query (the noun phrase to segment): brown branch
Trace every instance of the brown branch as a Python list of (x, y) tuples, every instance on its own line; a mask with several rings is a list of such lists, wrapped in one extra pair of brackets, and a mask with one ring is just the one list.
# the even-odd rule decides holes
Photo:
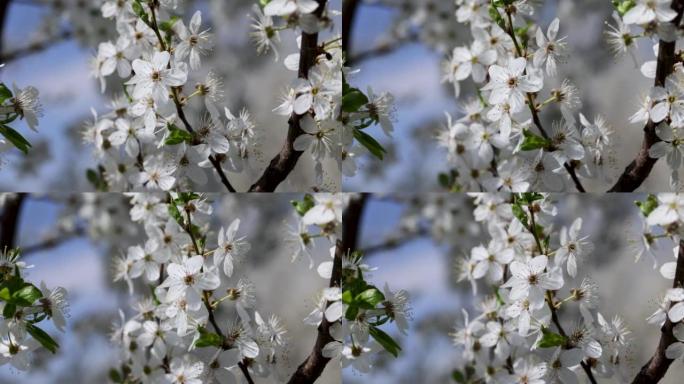
[(7, 200), (4, 205), (0, 219), (0, 252), (7, 248), (8, 249), (14, 248), (16, 243), (17, 231), (19, 226), (19, 222), (22, 206), (26, 196), (23, 192)]
[(8, 9), (9, 11), (10, 0), (2, 0), (0, 3), (0, 54), (2, 54), (4, 47), (3, 40), (4, 42), (4, 29), (7, 19)]
[[(298, 115), (294, 112), (288, 121), (288, 130), (286, 140), (280, 151), (271, 161), (261, 176), (249, 189), (250, 192), (273, 192), (279, 184), (283, 182), (292, 171), (296, 165), (303, 152), (294, 150), (294, 142), (298, 136), (304, 133), (300, 126), (300, 120), (305, 115)], [(320, 52), (318, 45), (318, 33), (310, 34), (302, 32), (298, 73), (298, 77), (304, 79), (308, 78), (309, 69), (314, 66), (316, 59)], [(317, 0), (319, 5), (314, 14), (318, 18), (322, 17), (326, 4), (326, 0)]]
[[(607, 192), (631, 192), (638, 188), (649, 175), (653, 167), (658, 159), (651, 158), (649, 154), (649, 149), (661, 139), (655, 134), (656, 124), (649, 119), (643, 130), (644, 136), (641, 147), (636, 157), (625, 169), (613, 186)], [(675, 49), (676, 41), (670, 42), (666, 42), (660, 39), (655, 81), (654, 86), (664, 86), (666, 78), (672, 73), (676, 62)], [(671, 6), (677, 13), (677, 17), (670, 22), (676, 26), (680, 23), (684, 9), (684, 0), (674, 0)]]
[[(342, 258), (346, 253), (355, 249), (358, 237), (358, 233), (360, 220), (366, 199), (366, 195), (362, 195), (358, 198), (352, 198), (348, 206), (343, 213), (342, 235), (342, 239), (337, 241), (333, 269), (329, 284), (330, 287), (341, 287), (342, 265)], [(322, 373), (330, 359), (322, 355), (323, 347), (334, 340), (329, 333), (329, 330), (332, 325), (324, 316), (318, 328), (318, 334), (312, 352), (297, 369), (288, 382), (288, 384), (309, 384), (314, 382)]]
[[(673, 360), (667, 358), (665, 353), (668, 346), (677, 341), (673, 334), (673, 323), (667, 318), (661, 329), (661, 337), (657, 348), (654, 354), (651, 358), (641, 369), (632, 382), (632, 384), (645, 384), (656, 383), (663, 378)], [(675, 275), (673, 282), (673, 288), (684, 287), (684, 241), (680, 241), (677, 261)]]
[(74, 230), (69, 232), (61, 233), (45, 238), (41, 241), (36, 243), (25, 246), (21, 246), (21, 252), (24, 257), (28, 254), (40, 251), (51, 249), (59, 246), (70, 240), (77, 238), (85, 234), (85, 229), (79, 227)]
[(398, 37), (390, 41), (382, 42), (371, 48), (352, 55), (347, 52), (346, 62), (347, 66), (351, 63), (357, 63), (361, 61), (381, 57), (392, 53), (403, 46), (406, 43), (414, 42), (418, 41), (419, 36), (415, 32), (404, 37)]
[(352, 46), (352, 38), (351, 40), (352, 33), (351, 33), (359, 3), (359, 0), (343, 0), (342, 19), (342, 45), (343, 53), (347, 55), (346, 60), (347, 65), (350, 65), (352, 61), (349, 55), (349, 51)]
[(360, 249), (365, 259), (371, 254), (396, 249), (410, 242), (418, 239), (422, 237), (429, 236), (430, 232), (427, 228), (422, 227), (414, 231), (405, 231), (387, 238), (382, 242), (365, 247), (365, 248)]

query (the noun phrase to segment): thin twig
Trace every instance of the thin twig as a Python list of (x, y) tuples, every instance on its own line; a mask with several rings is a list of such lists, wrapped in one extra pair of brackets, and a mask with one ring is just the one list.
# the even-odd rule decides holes
[[(171, 95), (178, 115), (188, 132), (194, 135), (195, 132), (185, 115), (179, 95), (180, 88), (172, 87)], [(230, 192), (234, 193), (236, 190), (229, 181), (222, 168), (220, 162), (216, 159), (214, 155), (210, 155), (208, 159), (218, 174), (221, 182), (226, 188)], [(155, 8), (155, 4), (150, 4), (150, 9), (152, 20), (150, 26), (155, 33), (159, 41), (160, 46), (163, 51), (167, 50), (166, 44), (161, 35), (157, 22)]]
[(32, 42), (26, 46), (9, 51), (0, 55), (0, 63), (7, 63), (11, 61), (19, 59), (34, 53), (37, 53), (51, 47), (53, 44), (70, 39), (73, 35), (71, 31), (64, 31), (62, 32), (39, 41)]
[[(540, 132), (544, 139), (550, 139), (542, 124), (538, 114), (537, 108), (535, 104), (533, 93), (526, 93), (527, 103), (533, 118), (533, 122)], [(513, 27), (512, 13), (506, 8), (506, 12), (508, 21), (508, 28), (507, 32), (513, 40), (518, 57), (525, 57), (519, 44)], [(567, 162), (566, 161), (563, 165), (570, 176), (576, 188), (580, 192), (587, 192), (576, 174), (574, 167)]]
[[(558, 330), (559, 334), (565, 338), (567, 334), (562, 326), (558, 317), (556, 305), (554, 303), (553, 296), (553, 292), (546, 290), (546, 301), (551, 312), (552, 320)], [(542, 243), (536, 230), (535, 211), (531, 204), (528, 208), (529, 208), (531, 228), (527, 227), (528, 231), (532, 233), (540, 253), (545, 252), (541, 245)], [(598, 384), (589, 365), (583, 360), (579, 363), (587, 375), (589, 381), (593, 384)]]

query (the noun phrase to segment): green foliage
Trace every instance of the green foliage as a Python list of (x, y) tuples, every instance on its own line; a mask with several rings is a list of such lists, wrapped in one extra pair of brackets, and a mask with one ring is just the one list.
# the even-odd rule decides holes
[(31, 145), (20, 133), (8, 126), (0, 123), (0, 133), (11, 143), (25, 154), (27, 154), (29, 149)]
[(550, 148), (551, 144), (550, 140), (549, 140), (537, 135), (526, 129), (523, 130), (524, 139), (521, 145), (520, 149), (523, 151), (529, 151), (539, 149), (545, 149)]
[(369, 332), (370, 336), (374, 339), (387, 351), (395, 357), (398, 357), (398, 355), (401, 350), (401, 348), (397, 342), (390, 336), (378, 328), (374, 326), (369, 326)]
[(634, 0), (612, 0), (612, 3), (616, 10), (620, 16), (623, 16), (631, 9), (636, 5)]
[(653, 210), (657, 208), (658, 204), (656, 196), (650, 193), (647, 198), (643, 201), (635, 201), (635, 205), (639, 208), (644, 217), (648, 217)]
[(295, 210), (300, 216), (304, 216), (315, 204), (312, 194), (305, 194), (305, 195), (302, 201), (292, 200), (290, 203), (294, 206)]
[(7, 100), (13, 97), (13, 95), (11, 91), (4, 83), (0, 83), (0, 104), (4, 103)]
[(93, 169), (86, 169), (86, 178), (97, 191), (107, 191), (108, 186), (107, 182), (104, 177), (104, 168), (100, 166), (97, 170)]
[(203, 327), (199, 327), (198, 329), (200, 336), (195, 342), (195, 347), (199, 348), (208, 347), (221, 347), (223, 343), (222, 337), (215, 333), (209, 331)]
[(55, 354), (59, 347), (58, 343), (48, 334), (40, 328), (30, 323), (26, 323), (26, 329), (31, 336), (35, 339), (45, 348), (51, 352)]
[(163, 143), (166, 145), (176, 145), (180, 144), (184, 142), (191, 143), (193, 138), (192, 134), (185, 130), (179, 128), (175, 125), (170, 123), (168, 126), (169, 134)]
[(536, 345), (540, 348), (549, 348), (561, 346), (565, 344), (567, 340), (567, 338), (559, 334), (555, 333), (544, 327), (542, 330), (543, 335)]
[(382, 161), (386, 152), (383, 146), (377, 142), (373, 137), (360, 130), (361, 129), (354, 128), (353, 135), (356, 140), (367, 149), (369, 150), (369, 152)]

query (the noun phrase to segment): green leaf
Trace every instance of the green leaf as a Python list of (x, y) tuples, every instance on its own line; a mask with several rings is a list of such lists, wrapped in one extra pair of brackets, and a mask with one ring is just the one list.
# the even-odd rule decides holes
[(209, 331), (203, 327), (199, 327), (200, 336), (195, 343), (196, 348), (211, 347), (221, 347), (223, 343), (221, 336), (215, 333)]
[(30, 323), (26, 323), (26, 329), (33, 338), (37, 340), (40, 344), (51, 352), (55, 354), (59, 347), (58, 343), (48, 334), (40, 328)]
[(496, 24), (500, 27), (505, 30), (506, 26), (505, 27), (505, 22), (503, 18), (497, 9), (494, 0), (491, 5), (488, 8), (489, 15)]
[(527, 228), (528, 226), (528, 217), (526, 213), (523, 209), (520, 204), (516, 202), (516, 203), (512, 205), (512, 211), (515, 217)]
[(120, 374), (117, 370), (112, 368), (112, 369), (109, 370), (109, 374), (108, 375), (110, 380), (115, 383), (121, 383), (124, 381), (123, 380)]
[(179, 211), (177, 206), (174, 204), (168, 204), (168, 211), (170, 216), (175, 219), (175, 220), (179, 225), (183, 226), (183, 219)]
[(26, 285), (17, 291), (13, 292), (10, 302), (22, 306), (29, 306), (33, 304), (37, 300), (43, 297), (42, 292), (38, 288), (31, 284), (27, 283)]
[(351, 303), (347, 308), (345, 312), (345, 319), (349, 321), (351, 321), (355, 320), (357, 315), (359, 311), (359, 307), (355, 304), (357, 303)]
[(620, 16), (623, 16), (631, 9), (636, 5), (634, 1), (635, 0), (627, 0), (621, 1), (617, 0), (613, 0), (612, 3), (613, 5), (616, 9)]
[(401, 348), (397, 342), (390, 336), (378, 328), (373, 326), (369, 326), (369, 332), (372, 337), (387, 351), (395, 357), (398, 357), (398, 355), (401, 350)]
[(352, 303), (353, 297), (351, 291), (347, 290), (345, 290), (342, 295), (342, 302), (345, 304), (350, 304)]
[(534, 150), (542, 148), (547, 148), (551, 145), (550, 141), (542, 137), (537, 135), (526, 129), (523, 131), (524, 139), (521, 145), (520, 149), (523, 151), (527, 151)]
[(160, 23), (159, 25), (159, 29), (163, 31), (168, 33), (171, 32), (174, 25), (179, 19), (179, 17), (177, 16), (171, 16), (171, 18), (170, 19)]
[(0, 125), (0, 133), (11, 143), (25, 154), (27, 154), (29, 149), (31, 145), (20, 133), (8, 126), (4, 125)]
[(149, 17), (142, 4), (140, 0), (135, 0), (132, 6), (134, 13), (143, 20), (146, 24), (150, 25), (149, 18)]
[(192, 142), (193, 136), (188, 132), (170, 123), (168, 126), (169, 131), (169, 135), (167, 137), (164, 142), (165, 145), (176, 145), (184, 142), (188, 142), (188, 143)]
[(0, 290), (0, 300), (7, 302), (9, 302), (11, 299), (11, 293), (8, 287), (2, 287)]
[(641, 212), (644, 216), (644, 217), (648, 217), (650, 214), (658, 205), (657, 199), (655, 195), (651, 194), (649, 194), (645, 201), (635, 201), (635, 204), (639, 207)]
[(462, 384), (466, 383), (466, 381), (465, 377), (462, 372), (455, 370), (457, 371), (453, 371), (452, 375), (452, 379), (457, 382)]
[(310, 209), (314, 207), (315, 203), (312, 195), (306, 194), (302, 201), (292, 200), (291, 203), (297, 212), (300, 216), (304, 216)]
[(0, 83), (0, 104), (4, 103), (6, 100), (13, 97), (13, 95), (9, 88), (3, 83)]
[(555, 333), (551, 331), (547, 328), (542, 328), (543, 336), (536, 345), (540, 348), (550, 348), (559, 346), (563, 345), (566, 341), (565, 337), (559, 334)]
[(4, 306), (2, 314), (5, 319), (9, 319), (13, 317), (16, 311), (16, 305), (11, 303), (6, 303), (5, 308)]
[(361, 308), (368, 309), (373, 309), (380, 303), (385, 300), (384, 294), (374, 287), (372, 287), (357, 295), (353, 300), (358, 303)]
[(381, 160), (383, 160), (384, 154), (386, 151), (373, 137), (358, 129), (354, 129), (353, 134), (354, 138), (362, 145), (370, 151), (370, 153)]
[(366, 105), (369, 101), (366, 95), (359, 90), (355, 88), (350, 88), (347, 93), (343, 96), (342, 101), (342, 111), (349, 113), (357, 112), (362, 106)]

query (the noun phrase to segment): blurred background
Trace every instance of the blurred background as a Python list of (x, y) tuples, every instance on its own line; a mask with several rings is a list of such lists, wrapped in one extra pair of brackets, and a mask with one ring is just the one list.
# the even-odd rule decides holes
[[(23, 260), (35, 266), (28, 271), (27, 280), (37, 283), (44, 281), (50, 287), (62, 286), (68, 290), (70, 309), (66, 332), (61, 334), (47, 321), (44, 329), (62, 345), (55, 356), (44, 350), (34, 354), (34, 364), (29, 373), (18, 372), (7, 365), (0, 367), (0, 383), (106, 383), (108, 370), (119, 362), (117, 350), (108, 342), (112, 324), (119, 321), (118, 309), (123, 309), (129, 318), (133, 311), (131, 297), (124, 282), (113, 283), (112, 258), (126, 251), (128, 246), (141, 243), (139, 237), (143, 229), (128, 218), (128, 199), (121, 194), (28, 195), (22, 205), (16, 244), (24, 250)], [(234, 196), (208, 195), (215, 202), (211, 228), (216, 231), (222, 226), (227, 227), (234, 218), (241, 218), (240, 232), (253, 246), (229, 283), (234, 283), (244, 276), (256, 285), (257, 310), (265, 317), (275, 314), (282, 318), (290, 343), (289, 364), (293, 372), (310, 352), (317, 334), (315, 327), (304, 324), (302, 320), (314, 309), (317, 292), (328, 283), (309, 267), (308, 260), (291, 263), (291, 254), (282, 240), (286, 222), (294, 224), (293, 210), (289, 202), (302, 196), (289, 194), (251, 195), (242, 194)], [(330, 361), (318, 383), (327, 384), (340, 383), (339, 361)], [(219, 323), (234, 320), (237, 316), (230, 305), (224, 305), (216, 312)], [(312, 255), (317, 262), (329, 260), (329, 250), (322, 243)]]
[[(100, 0), (2, 0), (8, 4), (0, 60), (7, 65), (0, 70), (0, 81), (22, 87), (32, 85), (39, 90), (45, 114), (39, 121), (38, 133), (30, 131), (23, 121), (15, 123), (16, 127), (34, 146), (28, 157), (13, 149), (3, 155), (4, 163), (0, 169), (0, 191), (87, 191), (93, 189), (85, 177), (85, 169), (95, 167), (92, 149), (82, 143), (81, 134), (85, 123), (92, 120), (91, 107), (101, 115), (109, 111), (110, 100), (121, 92), (121, 80), (115, 75), (109, 77), (106, 94), (101, 95), (98, 81), (90, 75), (89, 60), (97, 54), (97, 45), (106, 40), (116, 41), (114, 22), (102, 18), (99, 9)], [(244, 106), (250, 112), (256, 127), (258, 145), (252, 148), (250, 169), (240, 174), (227, 174), (237, 190), (245, 190), (256, 180), (270, 160), (281, 148), (287, 132), (287, 117), (277, 115), (271, 110), (280, 104), (280, 97), (297, 75), (286, 69), (281, 61), (289, 54), (299, 52), (292, 31), (281, 32), (280, 61), (275, 62), (273, 54), (259, 56), (249, 37), (252, 9), (258, 0), (183, 0), (178, 11), (187, 25), (195, 10), (202, 10), (202, 29), (209, 28), (214, 35), (214, 50), (202, 59), (201, 69), (192, 73), (187, 82), (191, 87), (211, 69), (223, 80), (226, 106), (236, 115)], [(313, 186), (313, 162), (304, 156), (279, 190), (303, 191)], [(330, 190), (339, 190), (339, 173), (336, 163), (328, 160), (324, 165), (330, 176), (323, 181)], [(225, 188), (210, 177), (210, 183), (200, 190), (222, 192)], [(329, 10), (340, 10), (340, 0), (331, 0)], [(198, 114), (189, 113), (191, 124)], [(335, 31), (325, 31), (322, 36), (328, 36)], [(199, 106), (190, 102), (189, 110)]]
[[(390, 192), (402, 190), (419, 191), (438, 191), (437, 174), (448, 170), (445, 152), (437, 146), (433, 135), (445, 122), (444, 111), (460, 117), (459, 106), (474, 94), (471, 80), (461, 83), (461, 99), (453, 98), (453, 85), (441, 83), (441, 62), (456, 45), (470, 45), (470, 31), (456, 22), (454, 1), (410, 0), (366, 0), (359, 3), (353, 22), (349, 52), (352, 66), (361, 70), (350, 82), (361, 89), (371, 86), (379, 92), (388, 91), (396, 97), (394, 140), (382, 136), (379, 128), (372, 128), (390, 153), (383, 163), (367, 156), (356, 176), (344, 180), (344, 191)], [(641, 75), (639, 68), (642, 63), (655, 58), (650, 41), (640, 40), (636, 56), (639, 67), (629, 55), (617, 59), (609, 52), (604, 36), (607, 22), (615, 23), (611, 17), (613, 8), (610, 1), (584, 0), (569, 1), (551, 0), (534, 0), (536, 21), (545, 29), (556, 16), (560, 19), (560, 36), (565, 36), (569, 51), (567, 62), (559, 64), (558, 79), (568, 78), (579, 88), (583, 114), (591, 120), (597, 114), (603, 115), (614, 131), (613, 140), (614, 157), (608, 169), (614, 180), (634, 157), (641, 145), (643, 125), (629, 123), (628, 119), (638, 108), (641, 96), (647, 94), (653, 82)], [(667, 190), (669, 173), (666, 162), (658, 162), (640, 190)], [(602, 180), (587, 180), (583, 185), (590, 191), (605, 191), (612, 185)], [(541, 119), (550, 125), (551, 112), (544, 112)], [(547, 80), (546, 89), (561, 84)]]
[[(364, 262), (379, 269), (372, 274), (371, 281), (381, 287), (386, 281), (393, 290), (404, 289), (410, 293), (413, 315), (408, 336), (402, 336), (391, 326), (386, 329), (401, 345), (402, 351), (396, 360), (386, 353), (377, 362), (372, 374), (360, 375), (349, 368), (343, 370), (343, 382), (348, 383), (447, 383), (459, 357), (449, 335), (454, 329), (457, 320), (462, 321), (461, 309), (465, 308), (472, 315), (477, 311), (469, 282), (456, 282), (455, 261), (475, 246), (488, 243), (489, 239), (482, 237), (486, 230), (473, 223), (471, 199), (461, 194), (424, 194), (419, 196), (405, 195), (373, 196), (368, 202), (362, 219), (360, 247), (368, 252)], [(635, 373), (653, 355), (661, 333), (657, 325), (649, 325), (646, 320), (657, 308), (658, 300), (673, 283), (660, 275), (648, 256), (637, 262), (629, 241), (638, 238), (642, 220), (634, 201), (646, 197), (638, 194), (616, 194), (609, 196), (577, 195), (552, 195), (559, 210), (553, 227), (569, 226), (578, 216), (583, 219), (582, 235), (589, 235), (596, 248), (579, 268), (577, 285), (585, 275), (599, 284), (599, 309), (607, 320), (618, 314), (632, 332), (632, 353), (627, 363)], [(681, 383), (684, 367), (681, 361), (674, 361), (662, 383)], [(656, 254), (659, 264), (673, 260), (671, 242), (664, 240)], [(566, 328), (579, 321), (579, 313), (573, 308), (558, 315)], [(600, 383), (620, 383), (619, 379), (609, 380), (597, 378)]]

